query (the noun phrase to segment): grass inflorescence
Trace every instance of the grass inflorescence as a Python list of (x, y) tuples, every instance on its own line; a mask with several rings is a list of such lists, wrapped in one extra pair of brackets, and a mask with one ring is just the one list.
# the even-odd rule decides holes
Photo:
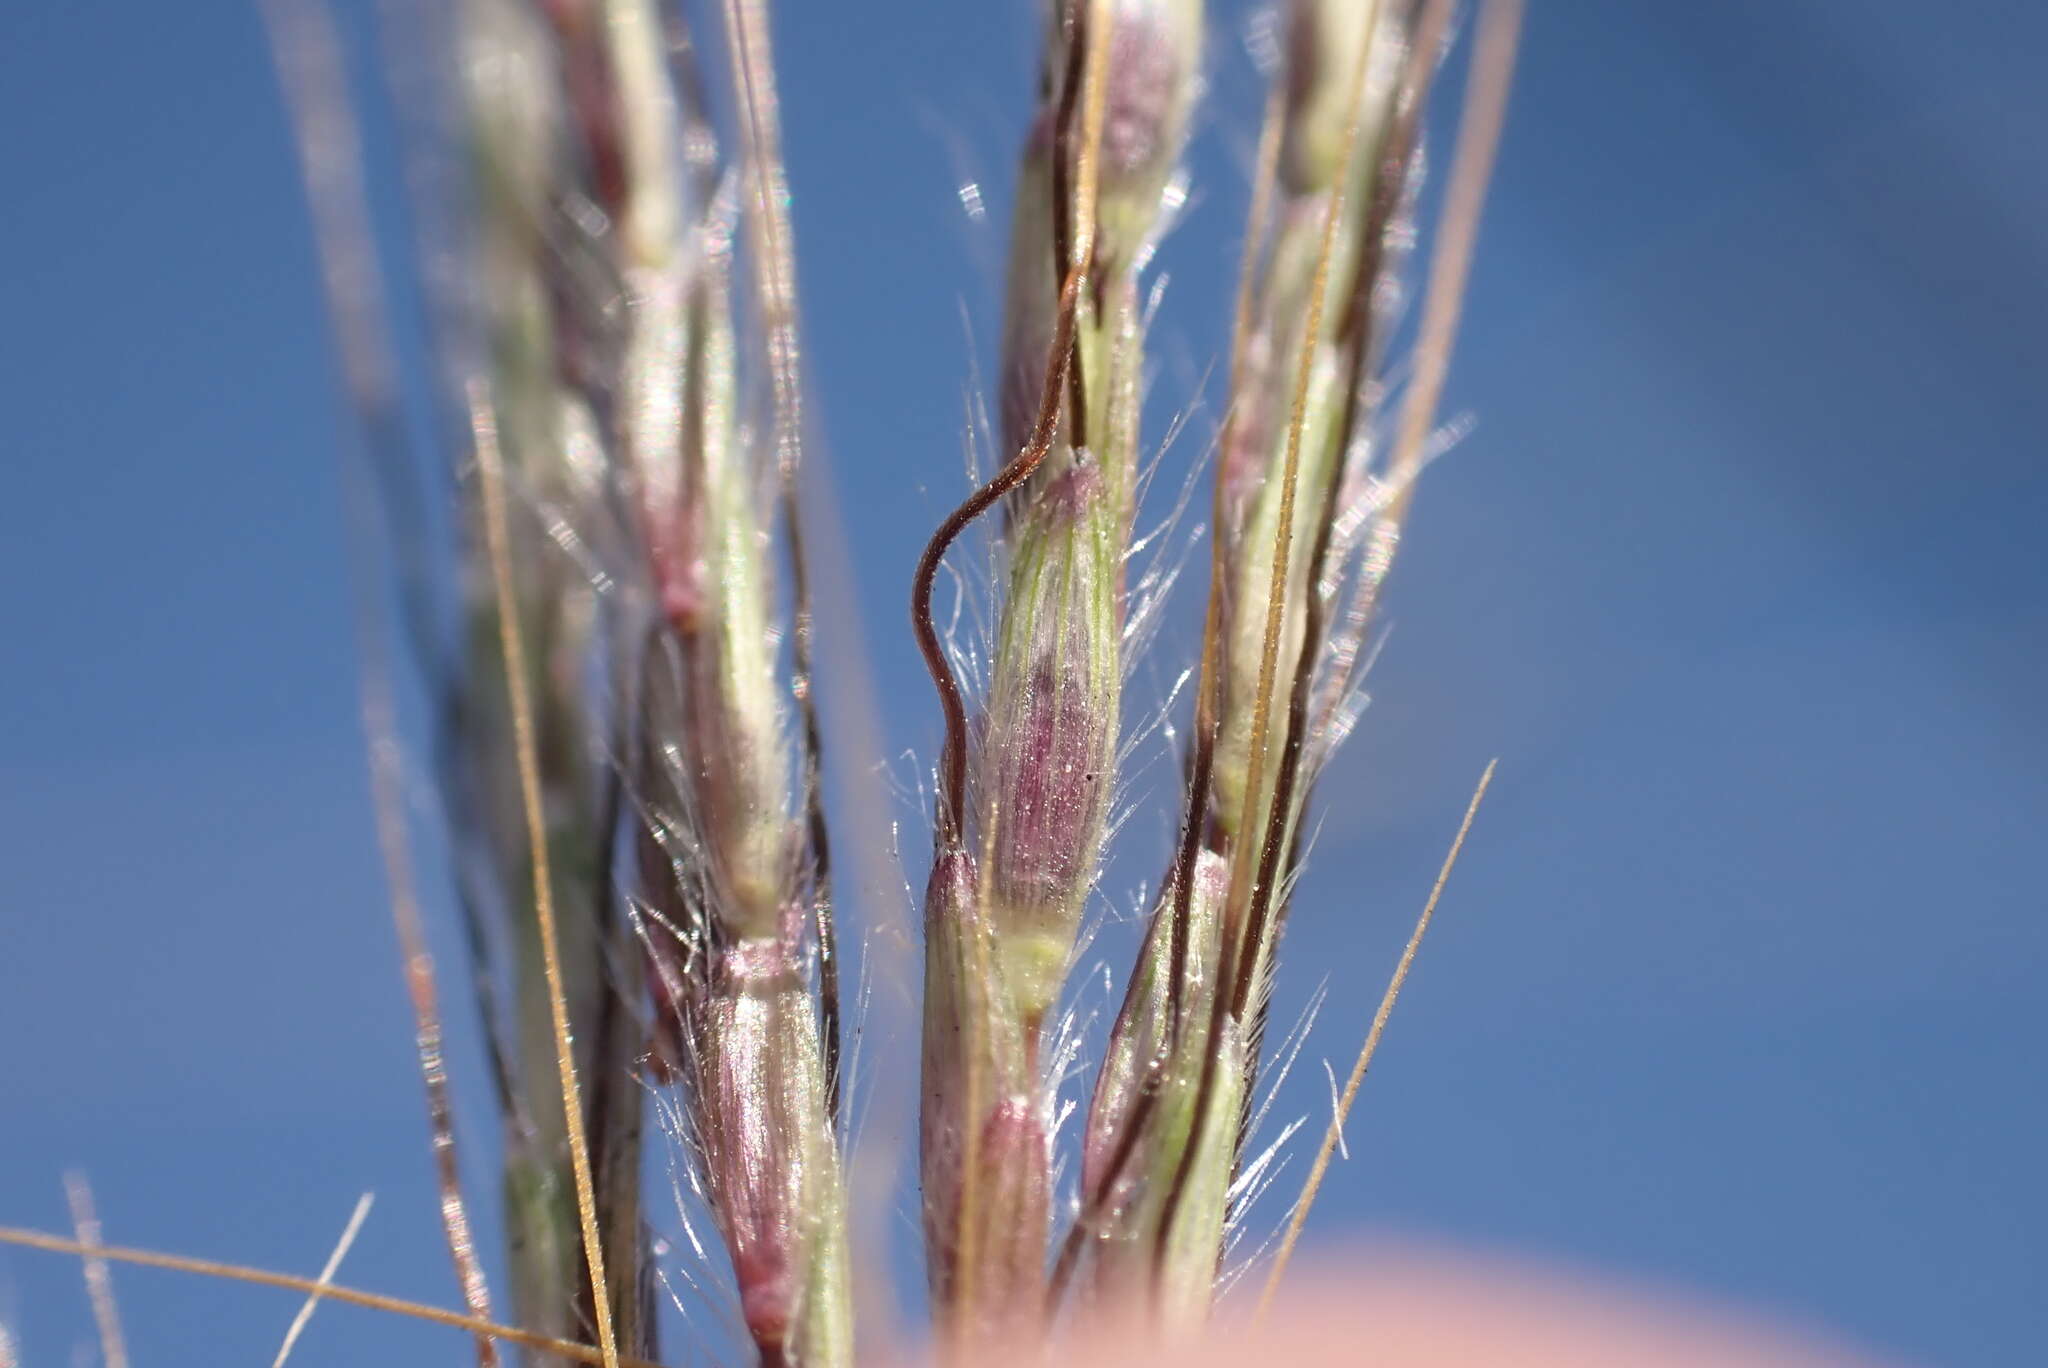
[[(436, 465), (449, 515), (388, 526), (404, 554), (405, 634), (428, 695), (431, 754), (501, 1127), (502, 1290), (486, 1281), (441, 1058), (440, 997), (419, 921), (387, 625), (364, 590), (364, 711), (383, 842), (420, 1043), (447, 1241), (467, 1310), (440, 1312), (317, 1281), (103, 1246), (84, 1217), (77, 1241), (4, 1230), (0, 1238), (86, 1255), (105, 1323), (107, 1259), (242, 1277), (466, 1328), (486, 1366), (508, 1341), (545, 1360), (632, 1364), (659, 1360), (662, 1290), (723, 1276), (737, 1327), (759, 1362), (837, 1368), (856, 1358), (855, 1235), (849, 1205), (848, 1023), (824, 781), (828, 761), (801, 506), (807, 426), (796, 253), (767, 0), (447, 0), (430, 24), (445, 107), (418, 123), (443, 174), (425, 181), (434, 274), (450, 454), (423, 458), (406, 437), (349, 115), (324, 11), (314, 0), (267, 3), (298, 126), (348, 385), (375, 468)], [(1210, 496), (1203, 621), (1171, 841), (1099, 1060), (1076, 1099), (1061, 1023), (1115, 818), (1141, 587), (1132, 576), (1147, 450), (1147, 279), (1183, 190), (1181, 162), (1221, 19), (1200, 0), (1048, 0), (1035, 107), (1024, 112), (996, 388), (998, 468), (935, 528), (911, 584), (910, 632), (932, 678), (939, 721), (924, 888), (918, 1175), (930, 1314), (949, 1354), (1042, 1341), (1067, 1319), (1137, 1302), (1166, 1335), (1197, 1329), (1210, 1314), (1249, 1169), (1271, 988), (1307, 847), (1314, 785), (1356, 718), (1381, 595), (1427, 455), (1515, 40), (1516, 4), (1485, 0), (1451, 183), (1404, 384), (1391, 378), (1431, 91), (1457, 18), (1449, 0), (1287, 0), (1258, 139)], [(985, 661), (964, 672), (934, 599), (965, 534), (988, 539)], [(1441, 877), (1390, 986), (1269, 1274), (1277, 1282), (1442, 887)], [(685, 1270), (658, 1230), (677, 1221), (703, 1268)]]

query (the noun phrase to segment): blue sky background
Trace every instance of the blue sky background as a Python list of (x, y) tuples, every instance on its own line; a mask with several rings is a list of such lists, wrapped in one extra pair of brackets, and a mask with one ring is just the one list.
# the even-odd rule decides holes
[[(1908, 1362), (2036, 1365), (2048, 1340), (2044, 881), (2048, 370), (2048, 103), (2038, 73), (2048, 16), (2024, 2), (1536, 0), (1447, 405), (1479, 426), (1430, 476), (1398, 574), (1373, 707), (1323, 790), (1325, 825), (1289, 936), (1289, 1001), (1327, 979), (1331, 1002), (1285, 1107), (1322, 1117), (1321, 1054), (1344, 1066), (1481, 765), (1500, 755), (1501, 775), (1354, 1120), (1319, 1221), (1325, 1242), (1365, 1230), (1425, 1236), (1680, 1288), (1830, 1328)], [(89, 1172), (113, 1239), (311, 1272), (365, 1188), (379, 1200), (346, 1280), (448, 1304), (408, 1024), (372, 841), (355, 707), (339, 460), (347, 445), (293, 153), (252, 9), (79, 1), (0, 15), (1, 429), (0, 662), (0, 1222), (62, 1228), (61, 1170)], [(816, 417), (839, 502), (887, 753), (934, 746), (937, 725), (900, 609), (916, 547), (957, 493), (965, 315), (989, 336), (1003, 217), (971, 222), (956, 189), (972, 177), (1001, 205), (1032, 64), (1028, 5), (785, 3), (778, 27)], [(1217, 4), (1215, 97), (1196, 153), (1199, 199), (1162, 256), (1172, 280), (1157, 342), (1162, 402), (1177, 402), (1221, 351), (1251, 113), (1240, 4)], [(138, 1365), (268, 1361), (294, 1299), (139, 1269), (115, 1275)], [(92, 1331), (75, 1265), (0, 1249), (0, 1310), (35, 1365), (68, 1364)], [(347, 1309), (326, 1310), (296, 1356), (304, 1365), (461, 1358), (460, 1340)], [(1123, 841), (1133, 874), (1156, 867), (1164, 826), (1141, 817)], [(456, 1068), (482, 1081), (455, 981)], [(462, 1121), (478, 1147), (492, 1128), (480, 1087)], [(901, 912), (887, 887), (865, 896), (870, 919)]]

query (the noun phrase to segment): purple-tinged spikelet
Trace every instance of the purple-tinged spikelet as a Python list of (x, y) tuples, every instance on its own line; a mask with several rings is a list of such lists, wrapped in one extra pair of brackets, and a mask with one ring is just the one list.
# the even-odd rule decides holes
[[(1107, 7), (1109, 19), (1107, 80), (1100, 150), (1097, 256), (1105, 273), (1114, 274), (1135, 263), (1159, 229), (1163, 197), (1178, 162), (1201, 83), (1204, 7), (1200, 0), (1112, 0)], [(1057, 101), (1074, 28), (1087, 9), (1086, 0), (1055, 4), (1055, 22), (1047, 47), (1047, 111), (1040, 116), (1043, 127)]]
[[(1163, 223), (1165, 203), (1199, 92), (1204, 8), (1200, 0), (1112, 0), (1104, 119), (1097, 165), (1098, 185), (1094, 262), (1104, 298), (1113, 298), (1148, 252)], [(1011, 242), (998, 403), (1003, 458), (1020, 451), (1036, 418), (1064, 264), (1055, 253), (1061, 230), (1056, 216), (1071, 210), (1055, 203), (1055, 158), (1073, 156), (1073, 149), (1056, 146), (1072, 30), (1086, 0), (1057, 0), (1048, 36), (1041, 102), (1025, 139)], [(1105, 433), (1093, 424), (1089, 432), (1069, 437), (1072, 444), (1105, 448)], [(1089, 364), (1099, 370), (1136, 357), (1096, 356)], [(1115, 319), (1105, 315), (1095, 325), (1113, 328)]]
[(936, 1312), (948, 1334), (964, 1344), (990, 1344), (1032, 1329), (1040, 1315), (1037, 1299), (1050, 1212), (1047, 1129), (1037, 1082), (1036, 1037), (1005, 1005), (991, 970), (992, 938), (980, 910), (980, 883), (975, 861), (956, 850), (936, 859), (925, 903), (926, 968), (920, 1156), (929, 1283)]
[(737, 943), (717, 954), (706, 990), (685, 1010), (693, 1062), (693, 1123), (707, 1195), (733, 1264), (744, 1319), (765, 1363), (842, 1363), (850, 1296), (844, 1245), (843, 1204), (834, 1139), (828, 1119), (814, 1007), (789, 935)]
[(1028, 1029), (1035, 1030), (1056, 997), (1104, 835), (1118, 716), (1120, 615), (1117, 598), (1122, 549), (1121, 523), (1102, 473), (1083, 451), (1045, 485), (1017, 528), (1001, 626), (996, 647), (977, 795), (984, 876), (984, 906), (1003, 991)]

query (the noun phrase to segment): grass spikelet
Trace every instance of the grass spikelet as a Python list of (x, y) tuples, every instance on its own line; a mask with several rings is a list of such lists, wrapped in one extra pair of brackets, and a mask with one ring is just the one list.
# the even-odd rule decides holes
[[(765, 1362), (832, 1365), (851, 1360), (851, 1312), (845, 1205), (833, 1117), (838, 1024), (822, 816), (817, 806), (817, 723), (809, 709), (807, 659), (783, 682), (773, 645), (784, 632), (774, 605), (774, 509), (783, 508), (793, 561), (798, 555), (791, 494), (801, 445), (795, 322), (763, 13), (757, 5), (727, 5), (725, 30), (744, 107), (745, 176), (756, 192), (743, 199), (774, 402), (766, 444), (743, 419), (738, 399), (741, 356), (732, 303), (733, 244), (721, 210), (704, 218), (692, 238), (671, 241), (647, 285), (681, 302), (672, 324), (660, 310), (647, 315), (663, 344), (640, 389), (651, 438), (632, 454), (660, 611), (638, 660), (635, 687), (643, 745), (635, 798), (650, 820), (638, 837), (659, 1032), (690, 1100), (687, 1115), (701, 1183), (731, 1260), (746, 1327)], [(801, 800), (792, 790), (786, 707), (793, 698), (802, 712)], [(661, 70), (651, 41), (638, 50), (651, 85)]]

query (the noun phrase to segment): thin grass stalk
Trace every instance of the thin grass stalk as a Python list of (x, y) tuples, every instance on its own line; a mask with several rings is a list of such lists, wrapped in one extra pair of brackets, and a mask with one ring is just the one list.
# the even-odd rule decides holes
[[(264, 1286), (447, 1327), (475, 1336), (536, 1350), (569, 1362), (604, 1364), (604, 1356), (599, 1347), (550, 1337), (520, 1327), (493, 1322), (443, 1308), (326, 1281), (242, 1265), (133, 1247), (92, 1244), (19, 1227), (0, 1226), (0, 1244), (83, 1258), (95, 1258), (228, 1281)], [(661, 1368), (652, 1360), (620, 1355), (616, 1368)]]
[(1393, 972), (1342, 1090), (1298, 1198), (1294, 1204), (1260, 1292), (1255, 1315), (1263, 1319), (1272, 1304), (1334, 1154), (1342, 1144), (1343, 1129), (1419, 951), (1496, 770), (1498, 761), (1491, 761), (1480, 778), (1427, 899)]

